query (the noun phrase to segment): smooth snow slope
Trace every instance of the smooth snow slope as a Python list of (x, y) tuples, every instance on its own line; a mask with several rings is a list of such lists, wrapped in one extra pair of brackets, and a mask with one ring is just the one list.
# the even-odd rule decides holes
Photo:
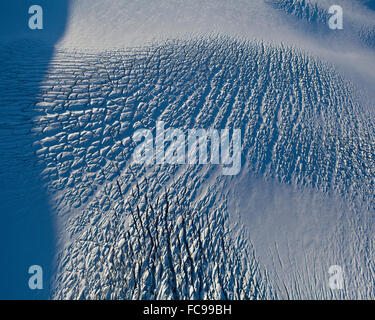
[[(374, 60), (372, 32), (374, 11), (363, 5), (341, 0), (348, 23), (342, 33), (327, 29), (324, 13), (331, 1), (274, 0), (264, 1), (155, 1), (151, 3), (144, 1), (80, 1), (71, 1), (71, 9), (66, 31), (50, 64), (35, 101), (30, 103), (33, 115), (32, 142), (56, 221), (58, 248), (56, 254), (57, 270), (53, 294), (54, 298), (250, 298), (373, 298), (373, 241), (372, 216), (374, 209), (374, 147), (373, 110)], [(167, 126), (182, 128), (242, 128), (242, 170), (239, 176), (223, 177), (220, 166), (155, 166), (147, 168), (131, 165), (133, 146), (130, 137), (137, 128), (154, 128), (157, 120), (164, 120)], [(333, 292), (328, 286), (328, 267), (334, 264), (340, 264), (345, 272), (345, 289)], [(23, 102), (15, 99), (14, 105), (22, 106)], [(157, 215), (164, 223), (160, 230)], [(15, 93), (9, 92), (6, 97), (11, 100)]]
[[(28, 9), (35, 2), (30, 0), (0, 1), (0, 148), (0, 160), (1, 164), (0, 175), (0, 213), (1, 217), (0, 238), (0, 299), (25, 299), (46, 298), (50, 296), (50, 279), (53, 274), (53, 264), (55, 248), (54, 216), (50, 208), (49, 197), (44, 190), (40, 176), (42, 169), (37, 162), (32, 145), (35, 140), (30, 133), (32, 128), (32, 119), (35, 115), (33, 107), (37, 102), (36, 97), (39, 91), (39, 86), (47, 70), (49, 61), (54, 53), (54, 46), (64, 32), (67, 19), (68, 1), (63, 0), (55, 1), (42, 0), (38, 2), (48, 14), (44, 18), (45, 30), (32, 31), (28, 27)], [(30, 290), (28, 284), (29, 277), (28, 268), (35, 264), (43, 266), (44, 276), (44, 290)]]

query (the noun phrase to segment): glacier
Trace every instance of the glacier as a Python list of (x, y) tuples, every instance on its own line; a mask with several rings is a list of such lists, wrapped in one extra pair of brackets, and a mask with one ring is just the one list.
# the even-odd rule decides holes
[[(17, 35), (0, 37), (1, 98), (2, 200), (0, 211), (7, 230), (2, 231), (4, 252), (9, 252), (8, 267), (20, 283), (12, 295), (4, 285), (0, 296), (30, 297), (21, 283), (26, 277), (17, 273), (38, 262), (46, 267), (49, 286), (38, 298), (71, 299), (370, 299), (374, 297), (373, 231), (374, 193), (374, 111), (374, 8), (365, 1), (340, 1), (344, 9), (344, 30), (332, 31), (327, 26), (327, 10), (332, 1), (275, 0), (237, 1), (171, 1), (138, 2), (70, 0), (63, 32), (52, 30), (43, 39), (18, 31)], [(132, 136), (140, 127), (155, 131), (158, 120), (180, 130), (240, 128), (242, 133), (241, 170), (237, 176), (223, 176), (221, 165), (136, 164), (131, 161), (135, 146)], [(337, 264), (344, 269), (344, 289), (332, 290), (329, 286), (329, 268)]]

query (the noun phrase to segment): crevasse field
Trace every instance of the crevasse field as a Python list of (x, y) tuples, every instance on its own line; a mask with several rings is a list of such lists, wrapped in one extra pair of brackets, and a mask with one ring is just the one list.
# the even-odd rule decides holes
[[(375, 243), (374, 239), (375, 179), (375, 1), (323, 0), (153, 0), (104, 0), (38, 1), (43, 10), (43, 30), (30, 30), (28, 9), (34, 2), (3, 0), (0, 6), (0, 226), (0, 298), (55, 299), (373, 299), (375, 295)], [(132, 137), (140, 129), (154, 131), (161, 121), (169, 128), (177, 128), (186, 133), (190, 129), (241, 129), (241, 171), (234, 175), (223, 175), (223, 164), (136, 164), (132, 157), (138, 145)], [(343, 30), (331, 30), (328, 25), (330, 5), (340, 5), (343, 9)], [(39, 264), (43, 270), (43, 290), (30, 290), (28, 268)], [(343, 288), (331, 288), (329, 267), (341, 266), (343, 273)]]

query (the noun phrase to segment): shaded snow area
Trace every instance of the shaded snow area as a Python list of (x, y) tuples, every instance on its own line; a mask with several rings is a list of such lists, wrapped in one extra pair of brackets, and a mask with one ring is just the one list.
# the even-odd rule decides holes
[[(329, 1), (279, 0), (225, 2), (201, 1), (166, 1), (163, 7), (158, 0), (149, 8), (141, 0), (125, 6), (125, 2), (115, 1), (109, 6), (99, 1), (72, 0), (65, 33), (54, 46), (28, 39), (26, 43), (4, 41), (0, 50), (0, 142), (3, 166), (0, 172), (2, 191), (1, 215), (9, 227), (1, 240), (10, 257), (7, 263), (14, 274), (27, 271), (28, 265), (39, 264), (45, 267), (46, 289), (44, 294), (53, 299), (371, 299), (375, 297), (374, 233), (375, 175), (374, 84), (375, 12), (371, 1), (340, 1), (347, 18), (344, 30), (332, 31), (327, 27)], [(223, 175), (224, 163), (186, 164), (135, 163), (133, 156), (138, 144), (132, 137), (140, 129), (148, 129), (155, 136), (161, 120), (167, 128), (177, 128), (187, 135), (189, 129), (241, 129), (241, 171), (234, 175)], [(343, 271), (343, 287), (339, 290), (330, 287), (330, 266), (339, 265)]]

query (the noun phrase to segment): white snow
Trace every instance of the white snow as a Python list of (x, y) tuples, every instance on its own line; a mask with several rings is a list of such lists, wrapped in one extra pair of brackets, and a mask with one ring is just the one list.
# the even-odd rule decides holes
[[(32, 145), (41, 170), (56, 227), (56, 269), (52, 297), (66, 299), (110, 298), (115, 299), (162, 298), (255, 298), (325, 299), (330, 298), (374, 298), (373, 236), (374, 190), (375, 186), (373, 110), (374, 105), (375, 65), (375, 12), (362, 4), (347, 0), (340, 2), (344, 9), (344, 31), (329, 31), (324, 14), (333, 1), (272, 0), (126, 1), (72, 0), (66, 30), (48, 64), (36, 101), (32, 105)], [(185, 130), (195, 128), (241, 128), (243, 168), (238, 176), (223, 177), (219, 165), (179, 166), (157, 165), (146, 167), (130, 165), (134, 145), (130, 137), (139, 128), (154, 129), (157, 121)], [(341, 291), (330, 291), (328, 267), (339, 264), (345, 270), (345, 288)], [(6, 92), (4, 101), (22, 106), (11, 90)], [(309, 6), (316, 3), (320, 13), (315, 15)], [(21, 76), (14, 80), (14, 87), (26, 81)]]

